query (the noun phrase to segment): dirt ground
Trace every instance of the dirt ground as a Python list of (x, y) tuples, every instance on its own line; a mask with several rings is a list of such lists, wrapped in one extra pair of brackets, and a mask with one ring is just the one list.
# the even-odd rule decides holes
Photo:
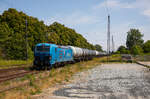
[(134, 64), (104, 64), (87, 71), (78, 73), (73, 76), (74, 80), (67, 84), (57, 84), (57, 85), (47, 89), (43, 90), (43, 92), (41, 94), (33, 96), (32, 99), (150, 99), (150, 70), (140, 65)]

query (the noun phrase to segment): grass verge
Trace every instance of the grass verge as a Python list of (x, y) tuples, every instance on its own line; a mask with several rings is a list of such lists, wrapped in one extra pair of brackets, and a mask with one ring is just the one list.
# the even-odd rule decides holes
[(22, 60), (0, 60), (0, 69), (10, 68), (14, 67), (18, 67), (22, 65), (31, 65), (33, 61), (31, 60), (26, 61)]

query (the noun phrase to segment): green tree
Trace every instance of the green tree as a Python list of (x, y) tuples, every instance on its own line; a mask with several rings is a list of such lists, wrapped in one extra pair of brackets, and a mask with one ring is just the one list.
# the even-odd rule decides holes
[(143, 53), (143, 49), (139, 46), (138, 45), (134, 45), (131, 49), (131, 54), (135, 55), (139, 55)]
[(2, 22), (1, 24), (0, 22), (0, 43), (3, 43), (10, 38), (7, 36), (9, 36), (11, 32), (11, 31), (8, 26), (6, 22)]
[(150, 40), (149, 40), (145, 42), (143, 46), (143, 49), (145, 53), (150, 53)]
[[(0, 14), (0, 54), (2, 57), (1, 53), (3, 53), (6, 58), (9, 59), (26, 59), (26, 38), (27, 36), (28, 46), (28, 54), (29, 58), (32, 58), (33, 56), (33, 51), (36, 44), (39, 43), (47, 42), (54, 43), (60, 45), (68, 45), (77, 46), (82, 48), (95, 49), (95, 47), (86, 40), (82, 35), (78, 33), (73, 29), (66, 27), (63, 25), (57, 22), (55, 22), (49, 26), (45, 25), (43, 21), (39, 21), (37, 18), (30, 16), (29, 16), (24, 13), (20, 11), (20, 12), (15, 9), (11, 8), (7, 9), (9, 10), (3, 12), (1, 16)], [(27, 21), (27, 32), (26, 29), (26, 19)]]
[(129, 51), (125, 46), (121, 45), (118, 49), (117, 52), (119, 52), (121, 54), (129, 54), (130, 52)]
[(1, 58), (5, 58), (6, 49), (5, 48), (6, 44), (10, 39), (9, 35), (12, 33), (12, 32), (8, 26), (6, 22), (2, 22), (1, 24), (0, 22), (0, 56)]
[(103, 51), (101, 45), (97, 44), (94, 46), (97, 51)]
[(137, 29), (129, 29), (131, 30), (127, 32), (127, 36), (126, 45), (128, 49), (130, 49), (135, 45), (142, 46), (144, 41), (142, 38), (143, 37), (143, 33), (142, 35), (141, 32)]
[(61, 24), (57, 22), (55, 22), (49, 26), (48, 27), (48, 42), (49, 42), (61, 45), (68, 45), (77, 46), (83, 48), (95, 49), (95, 47), (91, 44), (88, 42), (87, 41), (82, 35), (78, 33), (74, 30), (64, 26), (64, 25)]
[[(15, 9), (10, 8), (8, 11), (4, 11), (4, 12), (1, 17), (1, 21), (3, 24), (3, 22), (7, 24), (10, 30), (13, 31), (13, 32), (9, 34), (9, 37), (12, 38), (6, 41), (4, 45), (5, 45), (5, 53), (8, 59), (26, 59), (26, 41), (26, 32), (28, 36), (27, 37), (29, 48), (27, 49), (33, 51), (35, 44), (43, 42), (46, 42), (46, 36), (45, 38), (47, 31), (47, 27), (44, 23), (43, 21), (39, 21), (38, 19), (27, 15), (22, 12), (19, 12)], [(26, 29), (26, 19), (27, 21), (27, 31), (25, 31)], [(28, 51), (31, 53), (28, 53), (30, 57), (32, 54), (32, 52)]]

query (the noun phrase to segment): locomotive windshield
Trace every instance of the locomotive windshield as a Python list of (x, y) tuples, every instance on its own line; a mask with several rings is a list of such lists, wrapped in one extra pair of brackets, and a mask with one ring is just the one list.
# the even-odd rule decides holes
[(49, 52), (50, 48), (50, 46), (37, 46), (36, 49), (36, 51), (43, 52)]

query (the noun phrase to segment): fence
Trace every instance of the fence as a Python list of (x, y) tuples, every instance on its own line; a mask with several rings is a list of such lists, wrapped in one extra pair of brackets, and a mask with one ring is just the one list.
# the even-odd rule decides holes
[(137, 56), (133, 56), (133, 59), (136, 61), (145, 61), (145, 62), (149, 61), (150, 63), (150, 55), (135, 55)]

